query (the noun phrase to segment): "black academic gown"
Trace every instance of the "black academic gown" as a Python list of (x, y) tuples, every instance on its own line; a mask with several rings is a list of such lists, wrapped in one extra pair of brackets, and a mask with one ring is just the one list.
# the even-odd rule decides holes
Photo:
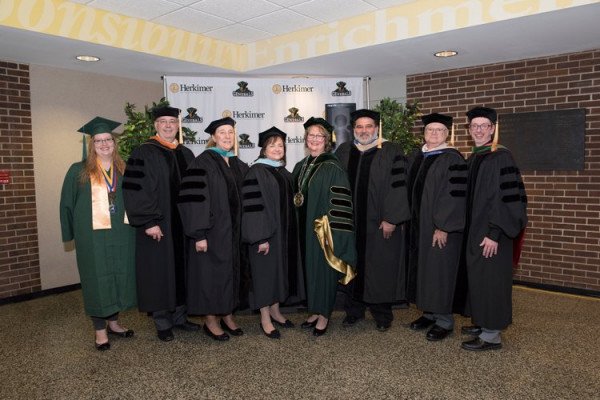
[[(248, 166), (236, 157), (229, 157), (229, 167), (222, 156), (215, 152), (207, 149), (190, 164), (182, 181), (178, 203), (178, 207), (182, 216), (185, 233), (191, 238), (188, 255), (188, 279), (195, 289), (188, 291), (187, 304), (189, 313), (197, 315), (226, 315), (231, 313), (237, 308), (247, 307), (247, 296), (249, 283), (247, 256), (247, 246), (242, 246), (241, 237), (241, 216), (242, 212), (241, 193), (243, 178), (248, 170)], [(195, 242), (207, 239), (207, 252), (195, 252)]]
[[(409, 176), (409, 190), (411, 194), (411, 219), (409, 237), (408, 299), (420, 309), (426, 312), (445, 314), (451, 313), (455, 289), (456, 279), (462, 246), (463, 231), (465, 219), (465, 209), (467, 174), (467, 166), (462, 155), (456, 149), (447, 148), (426, 153), (420, 152), (412, 163)], [(437, 229), (448, 233), (446, 245), (440, 249), (437, 245), (432, 247), (433, 233)]]
[[(471, 317), (474, 324), (490, 329), (501, 330), (507, 327), (512, 321), (512, 267), (513, 241), (527, 225), (527, 199), (520, 172), (507, 148), (500, 147), (493, 153), (488, 145), (475, 149), (468, 159), (467, 219), (463, 254), (468, 280), (468, 293)], [(489, 258), (484, 258), (480, 244), (485, 236), (498, 242), (498, 254)]]
[[(298, 303), (305, 298), (302, 267), (300, 260), (297, 224), (293, 202), (292, 175), (283, 167), (275, 167), (256, 162), (250, 169), (244, 180), (242, 191), (243, 203), (242, 226), (242, 240), (249, 245), (249, 257), (252, 279), (252, 290), (250, 296), (250, 305), (254, 310), (277, 303)], [(258, 252), (258, 245), (265, 242), (269, 242), (269, 251), (267, 255)]]
[[(345, 142), (337, 149), (336, 154), (348, 174), (353, 193), (357, 252), (357, 275), (353, 283), (353, 298), (369, 303), (392, 303), (406, 299), (405, 267), (405, 233), (402, 224), (410, 218), (406, 186), (406, 174), (407, 162), (400, 147), (390, 142), (383, 142), (381, 150), (374, 147), (361, 153), (353, 143)], [(382, 221), (398, 225), (391, 238), (384, 239), (380, 225)]]
[[(133, 151), (128, 161), (122, 185), (126, 211), (131, 225), (136, 227), (136, 274), (139, 311), (148, 312), (174, 310), (176, 306), (184, 305), (186, 288), (185, 275), (185, 252), (186, 242), (176, 202), (182, 172), (186, 170), (188, 163), (193, 160), (193, 153), (186, 147), (179, 145), (174, 149), (167, 148), (156, 140), (151, 139)], [(159, 225), (164, 235), (159, 242), (146, 235), (145, 229)]]

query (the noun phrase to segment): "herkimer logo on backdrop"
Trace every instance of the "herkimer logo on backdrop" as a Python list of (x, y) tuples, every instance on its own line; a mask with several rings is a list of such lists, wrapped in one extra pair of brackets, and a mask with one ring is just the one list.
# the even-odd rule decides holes
[(243, 111), (233, 110), (235, 111), (228, 110), (224, 110), (222, 113), (223, 118), (228, 117), (235, 119), (264, 119), (266, 114), (267, 113), (261, 112), (247, 111)]
[(213, 92), (213, 86), (205, 86), (197, 84), (181, 84), (173, 83), (169, 85), (169, 90), (173, 93), (177, 93), (181, 91), (184, 92)]
[(288, 116), (284, 117), (284, 122), (293, 122), (291, 123), (298, 122), (304, 122), (304, 117), (303, 117), (298, 114), (299, 110), (299, 109), (295, 107), (292, 107), (287, 110), (291, 113)]
[(303, 144), (304, 142), (304, 137), (302, 136), (295, 136), (293, 137), (287, 136), (286, 144)]
[(311, 93), (315, 90), (313, 86), (307, 86), (295, 84), (296, 85), (285, 85), (275, 84), (271, 87), (274, 94), (287, 93)]
[(332, 96), (351, 96), (352, 92), (345, 87), (347, 82), (339, 81), (336, 84), (337, 88), (333, 91), (331, 93)]
[(198, 110), (194, 107), (190, 107), (185, 110), (189, 113), (182, 119), (182, 122), (187, 123), (202, 123), (204, 118), (196, 114)]
[(248, 82), (242, 81), (238, 82), (237, 83), (238, 87), (239, 88), (232, 92), (232, 96), (239, 97), (252, 97), (254, 96), (254, 92), (248, 89)]

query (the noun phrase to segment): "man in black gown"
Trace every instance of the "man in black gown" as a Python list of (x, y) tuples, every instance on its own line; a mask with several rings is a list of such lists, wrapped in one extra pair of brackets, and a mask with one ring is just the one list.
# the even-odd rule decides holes
[(135, 149), (128, 160), (123, 183), (123, 191), (126, 211), (131, 225), (136, 227), (136, 263), (138, 302), (139, 310), (152, 314), (159, 339), (163, 341), (170, 341), (174, 339), (172, 327), (195, 332), (200, 326), (187, 320), (185, 269), (186, 265), (185, 256), (186, 242), (176, 202), (182, 175), (194, 157), (193, 153), (176, 140), (179, 126), (178, 118), (179, 109), (170, 107), (163, 107), (153, 110), (154, 124), (157, 134)]
[(392, 304), (406, 299), (405, 280), (405, 259), (404, 230), (401, 224), (410, 218), (406, 186), (406, 168), (407, 162), (400, 147), (393, 143), (385, 141), (378, 149), (379, 113), (366, 109), (362, 109), (351, 113), (352, 123), (354, 130), (354, 141), (341, 144), (336, 153), (341, 163), (348, 173), (353, 195), (356, 233), (357, 259), (357, 277), (348, 285), (345, 306), (346, 314), (343, 324), (349, 327), (364, 317), (367, 305), (374, 317), (378, 331), (385, 331), (390, 328), (393, 319)]
[(463, 256), (468, 279), (468, 298), (473, 326), (463, 327), (462, 333), (477, 337), (462, 343), (462, 349), (476, 351), (498, 349), (502, 347), (500, 332), (512, 323), (512, 282), (513, 240), (520, 236), (527, 223), (527, 200), (521, 176), (509, 150), (493, 141), (497, 118), (497, 114), (494, 109), (483, 107), (475, 107), (467, 113), (470, 134), (475, 144), (472, 154), (467, 160), (468, 166), (466, 230), (464, 235)]

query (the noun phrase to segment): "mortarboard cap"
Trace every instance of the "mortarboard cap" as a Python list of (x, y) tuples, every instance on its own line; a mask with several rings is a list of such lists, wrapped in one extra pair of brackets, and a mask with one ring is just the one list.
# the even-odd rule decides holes
[(267, 139), (273, 136), (281, 136), (285, 144), (285, 140), (287, 136), (285, 132), (282, 131), (274, 126), (272, 126), (272, 127), (266, 130), (267, 131), (260, 132), (258, 136), (259, 138), (258, 145), (259, 147), (263, 147)]
[(473, 119), (478, 117), (482, 117), (486, 118), (490, 120), (492, 124), (495, 124), (497, 120), (497, 114), (495, 110), (491, 108), (483, 107), (475, 107), (466, 113), (468, 118), (469, 122)]
[(235, 121), (235, 120), (229, 117), (224, 118), (212, 121), (206, 128), (206, 129), (203, 131), (212, 135), (214, 134), (218, 127), (225, 125), (229, 125), (233, 127), (235, 127), (236, 122)]
[(305, 129), (308, 129), (310, 126), (315, 125), (320, 125), (327, 130), (330, 134), (332, 133), (334, 129), (332, 125), (328, 123), (325, 119), (321, 118), (310, 117), (303, 125)]
[(96, 117), (90, 121), (80, 128), (78, 131), (79, 132), (93, 136), (97, 134), (106, 133), (112, 133), (112, 131), (122, 123), (114, 121), (101, 117)]
[(437, 113), (433, 113), (431, 114), (425, 115), (421, 117), (422, 123), (423, 121), (424, 126), (426, 126), (431, 123), (437, 122), (442, 124), (447, 127), (445, 128), (451, 129), (453, 120), (454, 119), (450, 116), (445, 115)]
[(350, 114), (351, 118), (351, 122), (353, 126), (354, 125), (357, 119), (365, 117), (369, 118), (375, 121), (375, 122), (378, 126), (380, 122), (380, 113), (372, 110), (366, 109), (362, 109), (354, 111)]
[(152, 109), (153, 120), (155, 120), (159, 118), (164, 116), (168, 116), (176, 118), (178, 118), (180, 112), (181, 111), (177, 108), (166, 106), (163, 107)]

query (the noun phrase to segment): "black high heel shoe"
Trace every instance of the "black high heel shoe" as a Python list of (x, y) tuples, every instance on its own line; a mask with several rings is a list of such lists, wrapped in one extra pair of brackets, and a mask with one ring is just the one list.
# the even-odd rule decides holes
[(241, 328), (231, 329), (221, 318), (220, 323), (221, 328), (233, 336), (242, 336), (244, 332), (243, 332)]
[(203, 329), (206, 335), (217, 341), (226, 341), (230, 339), (229, 335), (226, 333), (219, 335), (214, 334), (206, 325), (203, 325)]
[(110, 349), (110, 343), (108, 342), (104, 342), (106, 343), (100, 343), (102, 344), (95, 343), (95, 348), (99, 351), (105, 351)]
[(134, 331), (130, 329), (126, 329), (125, 331), (119, 332), (113, 331), (109, 326), (107, 329), (107, 334), (124, 338), (130, 338), (134, 336)]
[(262, 323), (259, 323), (259, 325), (265, 336), (266, 336), (271, 339), (278, 339), (281, 337), (280, 332), (276, 329), (268, 333), (265, 331), (262, 325)]
[(283, 328), (292, 328), (295, 326), (294, 323), (287, 319), (282, 323), (274, 319), (272, 319), (273, 322), (279, 326)]
[(313, 330), (313, 336), (318, 337), (325, 335), (326, 331), (327, 333), (328, 324), (325, 328), (321, 329), (316, 328), (316, 323), (315, 326)]
[(311, 322), (307, 321), (305, 321), (301, 324), (301, 328), (306, 329), (310, 328), (314, 328), (316, 326), (318, 319), (315, 319), (315, 320)]

